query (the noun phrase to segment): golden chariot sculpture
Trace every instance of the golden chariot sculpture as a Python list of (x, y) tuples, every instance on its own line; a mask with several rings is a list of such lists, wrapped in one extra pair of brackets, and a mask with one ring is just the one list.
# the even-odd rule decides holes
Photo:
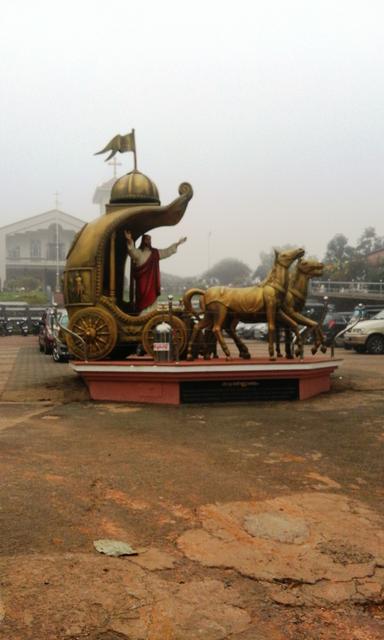
[[(179, 196), (167, 206), (161, 206), (157, 186), (146, 176), (136, 169), (136, 152), (134, 170), (118, 179), (113, 186), (110, 201), (103, 216), (85, 225), (74, 239), (68, 254), (64, 274), (64, 303), (69, 315), (68, 333), (66, 338), (70, 353), (79, 359), (84, 359), (84, 342), (87, 347), (87, 358), (95, 360), (104, 359), (112, 354), (115, 358), (124, 357), (141, 345), (147, 354), (153, 355), (154, 328), (165, 320), (171, 323), (174, 341), (179, 354), (186, 350), (188, 341), (188, 319), (180, 309), (174, 309), (171, 314), (155, 310), (143, 315), (135, 313), (134, 300), (124, 300), (124, 268), (127, 255), (127, 246), (125, 232), (129, 229), (134, 240), (158, 227), (176, 225), (182, 218), (193, 193), (191, 185), (185, 182), (179, 186)], [(103, 151), (110, 150), (112, 155), (121, 149), (134, 151), (134, 132), (125, 136), (116, 136)]]
[[(185, 293), (182, 305), (165, 311), (156, 309), (141, 313), (137, 312), (131, 282), (129, 300), (124, 297), (124, 269), (128, 253), (127, 236), (133, 242), (151, 230), (159, 227), (176, 225), (182, 218), (193, 195), (192, 187), (186, 181), (179, 186), (179, 196), (167, 206), (161, 206), (157, 186), (146, 176), (137, 170), (134, 130), (125, 136), (116, 135), (100, 153), (110, 152), (108, 159), (118, 152), (134, 151), (134, 170), (115, 181), (112, 189), (110, 201), (103, 216), (85, 225), (75, 238), (68, 254), (64, 275), (64, 301), (69, 317), (67, 342), (70, 353), (80, 359), (100, 360), (109, 357), (120, 359), (138, 350), (153, 357), (156, 327), (165, 321), (171, 328), (174, 349), (178, 357), (193, 359), (201, 353), (207, 358), (215, 354), (217, 342), (227, 358), (231, 355), (222, 333), (223, 329), (233, 339), (242, 358), (250, 358), (250, 352), (235, 331), (238, 321), (250, 322), (267, 321), (269, 329), (269, 357), (275, 359), (276, 330), (281, 326), (295, 331), (298, 347), (295, 355), (302, 355), (299, 326), (304, 325), (315, 332), (314, 354), (319, 348), (325, 352), (324, 338), (318, 323), (302, 315), (309, 278), (321, 275), (323, 267), (321, 263), (301, 259), (304, 253), (302, 248), (276, 252), (274, 265), (264, 282), (249, 288), (215, 287), (205, 290), (193, 288)], [(191, 300), (194, 295), (199, 295), (202, 307), (200, 312), (194, 311)], [(289, 269), (297, 260), (297, 265), (290, 274)], [(281, 355), (278, 343), (277, 356)]]

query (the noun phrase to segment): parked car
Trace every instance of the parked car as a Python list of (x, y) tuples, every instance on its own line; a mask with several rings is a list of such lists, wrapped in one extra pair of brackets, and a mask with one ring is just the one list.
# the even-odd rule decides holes
[(358, 322), (349, 329), (348, 329), (344, 335), (344, 343), (346, 347), (353, 348), (356, 352), (361, 353), (367, 352), (371, 354), (384, 354), (384, 309), (370, 319), (366, 320), (362, 320)]
[[(352, 316), (352, 312), (336, 312), (332, 311), (327, 313), (324, 319), (322, 330), (326, 341), (326, 345), (330, 346), (335, 339), (338, 333), (347, 328), (351, 321)], [(336, 341), (336, 346), (344, 346), (344, 336), (340, 336)]]
[(45, 309), (42, 315), (39, 328), (38, 341), (40, 351), (46, 354), (52, 354), (54, 339), (54, 330), (64, 310), (65, 309), (55, 309), (54, 307), (50, 307)]
[[(361, 303), (354, 308), (350, 321), (351, 328), (356, 325), (356, 321), (367, 320), (378, 314), (379, 312), (383, 310), (383, 305), (365, 305)], [(353, 348), (352, 344), (344, 339), (344, 348), (348, 350)]]
[(58, 324), (54, 324), (53, 329), (53, 338), (52, 353), (52, 357), (55, 362), (68, 362), (69, 358), (69, 354), (68, 349), (65, 338), (65, 333), (62, 329), (61, 326), (67, 327), (69, 319), (68, 314), (66, 310), (62, 310), (60, 314), (58, 312)]
[(268, 328), (266, 323), (247, 323), (239, 322), (236, 328), (236, 333), (243, 339), (264, 339), (266, 333), (268, 335)]
[(255, 339), (259, 339), (264, 340), (268, 339), (268, 324), (266, 323), (256, 323), (254, 326), (253, 332), (253, 336)]

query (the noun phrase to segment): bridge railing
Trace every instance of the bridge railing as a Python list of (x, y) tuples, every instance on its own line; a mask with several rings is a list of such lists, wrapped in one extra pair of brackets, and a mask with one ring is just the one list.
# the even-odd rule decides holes
[(357, 294), (365, 295), (369, 294), (378, 295), (376, 296), (384, 295), (384, 281), (375, 282), (353, 281), (312, 280), (310, 282), (309, 293), (320, 295), (339, 294), (337, 295), (353, 296)]

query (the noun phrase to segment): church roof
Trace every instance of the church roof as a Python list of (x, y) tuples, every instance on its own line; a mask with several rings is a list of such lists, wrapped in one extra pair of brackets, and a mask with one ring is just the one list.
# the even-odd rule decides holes
[(52, 209), (47, 211), (15, 222), (4, 226), (0, 228), (0, 232), (11, 233), (23, 232), (37, 228), (45, 227), (53, 222), (58, 222), (61, 224), (66, 226), (71, 229), (80, 230), (85, 223), (85, 221), (64, 212), (58, 209)]
[(94, 193), (92, 202), (95, 204), (100, 204), (98, 203), (103, 202), (103, 194), (108, 193), (108, 199), (113, 186), (117, 179), (116, 177), (112, 177), (112, 178), (98, 186), (95, 191)]

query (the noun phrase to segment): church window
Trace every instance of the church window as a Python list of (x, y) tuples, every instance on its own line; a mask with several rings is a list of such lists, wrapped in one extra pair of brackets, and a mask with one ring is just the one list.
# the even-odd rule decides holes
[(10, 247), (8, 251), (8, 257), (12, 259), (19, 259), (20, 257), (20, 246), (16, 245), (17, 246)]
[(41, 256), (41, 241), (39, 240), (32, 240), (31, 243), (30, 252), (31, 258), (40, 258)]
[(65, 247), (63, 243), (59, 243), (59, 246), (55, 243), (48, 243), (47, 248), (47, 259), (50, 260), (56, 260), (57, 258), (61, 261), (65, 259)]

